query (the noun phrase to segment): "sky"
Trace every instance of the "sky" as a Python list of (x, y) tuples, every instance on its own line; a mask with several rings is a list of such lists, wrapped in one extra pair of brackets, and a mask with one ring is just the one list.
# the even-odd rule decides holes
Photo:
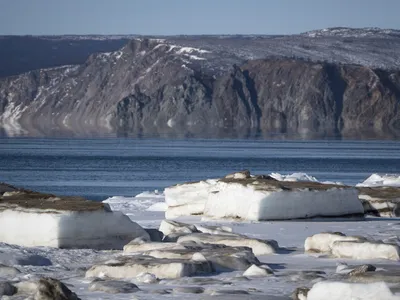
[(350, 27), (375, 27), (400, 29), (400, 0), (0, 0), (0, 35), (46, 35), (69, 34), (132, 34), (155, 35), (198, 34), (285, 34), (298, 33), (316, 29), (341, 26)]

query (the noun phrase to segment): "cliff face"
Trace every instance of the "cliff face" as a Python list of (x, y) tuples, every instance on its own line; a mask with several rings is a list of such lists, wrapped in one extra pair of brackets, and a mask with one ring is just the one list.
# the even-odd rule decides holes
[(118, 52), (92, 54), (85, 64), (33, 71), (17, 76), (0, 79), (0, 123), (7, 135), (25, 134), (38, 136), (49, 135), (102, 135), (106, 134), (131, 135), (160, 135), (216, 137), (226, 136), (239, 137), (288, 133), (295, 136), (312, 137), (335, 136), (400, 137), (400, 72), (375, 69), (363, 66), (314, 62), (283, 58), (258, 59), (245, 61), (231, 54), (215, 53), (208, 50), (167, 43), (159, 40), (132, 40)]

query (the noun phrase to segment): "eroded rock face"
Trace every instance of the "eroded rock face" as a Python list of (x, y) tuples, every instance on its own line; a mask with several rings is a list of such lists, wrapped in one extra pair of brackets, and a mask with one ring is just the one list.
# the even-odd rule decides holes
[(0, 118), (3, 128), (8, 135), (27, 133), (31, 135), (72, 134), (86, 135), (90, 134), (153, 135), (165, 134), (191, 136), (253, 136), (259, 134), (267, 136), (276, 133), (299, 134), (303, 136), (331, 136), (339, 134), (344, 136), (371, 135), (398, 137), (399, 131), (399, 96), (400, 73), (356, 65), (343, 65), (321, 62), (310, 62), (298, 59), (276, 58), (248, 60), (227, 47), (227, 51), (215, 52), (206, 49), (186, 47), (150, 39), (138, 39), (130, 42), (118, 52), (93, 54), (83, 65), (38, 70), (0, 80)]

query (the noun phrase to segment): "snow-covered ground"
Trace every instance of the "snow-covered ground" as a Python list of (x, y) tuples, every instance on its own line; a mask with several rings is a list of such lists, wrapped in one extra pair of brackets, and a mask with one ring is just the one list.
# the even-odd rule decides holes
[[(347, 259), (335, 259), (320, 255), (304, 253), (303, 245), (306, 238), (322, 231), (339, 231), (349, 235), (362, 235), (371, 238), (391, 241), (400, 244), (398, 237), (400, 230), (400, 220), (382, 220), (375, 218), (369, 218), (364, 221), (351, 221), (347, 220), (337, 221), (318, 220), (312, 221), (296, 221), (252, 223), (229, 223), (233, 231), (253, 237), (265, 239), (276, 239), (280, 245), (289, 249), (286, 253), (258, 257), (260, 261), (269, 265), (275, 272), (275, 276), (261, 277), (256, 277), (246, 280), (239, 276), (244, 272), (239, 271), (219, 274), (212, 277), (207, 277), (209, 284), (200, 285), (207, 290), (241, 290), (249, 292), (255, 297), (264, 295), (281, 296), (285, 300), (298, 286), (311, 286), (322, 277), (332, 279), (336, 278), (336, 265), (340, 262), (345, 262), (350, 265), (359, 265), (365, 263), (370, 263), (383, 270), (394, 270), (400, 267), (400, 263), (383, 260), (362, 261)], [(111, 259), (117, 255), (118, 251), (72, 250), (66, 250), (50, 248), (26, 248), (0, 244), (0, 263), (12, 264), (22, 272), (13, 277), (21, 279), (33, 279), (39, 276), (50, 276), (60, 279), (83, 299), (132, 299), (132, 294), (108, 294), (101, 292), (93, 292), (88, 290), (90, 280), (84, 278), (84, 270), (97, 262)], [(194, 278), (183, 278), (172, 280), (164, 280), (159, 283), (149, 284), (137, 283), (141, 291), (134, 293), (139, 299), (158, 299), (162, 297), (158, 292), (182, 286), (200, 286), (199, 281)], [(156, 228), (163, 218), (163, 212), (158, 212), (151, 217), (144, 215), (140, 218), (134, 218), (141, 226)], [(205, 295), (180, 294), (181, 299), (204, 299)], [(191, 218), (184, 221), (201, 222), (198, 218)]]
[[(181, 217), (180, 221), (197, 225), (209, 225), (224, 228), (230, 227), (234, 233), (246, 235), (252, 238), (274, 240), (278, 242), (282, 250), (274, 254), (257, 256), (259, 260), (273, 269), (274, 275), (269, 274), (268, 268), (252, 268), (247, 272), (248, 277), (243, 277), (243, 271), (226, 272), (204, 277), (188, 277), (177, 279), (165, 279), (155, 283), (150, 275), (144, 275), (128, 281), (136, 284), (140, 290), (134, 293), (111, 294), (99, 291), (92, 291), (88, 288), (93, 280), (85, 278), (86, 270), (95, 264), (104, 261), (113, 261), (122, 251), (71, 250), (42, 247), (27, 248), (0, 243), (0, 264), (12, 265), (22, 272), (0, 269), (0, 280), (27, 280), (45, 276), (53, 277), (61, 280), (82, 299), (114, 299), (118, 300), (129, 299), (156, 299), (176, 297), (183, 299), (213, 299), (212, 294), (223, 294), (220, 299), (290, 299), (290, 295), (296, 288), (305, 286), (310, 288), (324, 278), (330, 281), (317, 284), (311, 291), (311, 299), (375, 299), (373, 293), (379, 293), (382, 300), (400, 299), (400, 282), (387, 284), (397, 294), (393, 297), (385, 284), (379, 283), (366, 286), (364, 281), (356, 285), (334, 283), (338, 280), (343, 281), (342, 268), (351, 270), (354, 265), (371, 264), (385, 274), (396, 274), (400, 268), (400, 262), (383, 259), (359, 260), (344, 258), (335, 258), (325, 253), (306, 253), (304, 247), (305, 240), (313, 235), (323, 232), (340, 232), (349, 236), (363, 236), (370, 240), (381, 241), (400, 246), (400, 218), (391, 219), (368, 217), (364, 220), (338, 219), (320, 219), (291, 221), (241, 222), (229, 220), (203, 222), (199, 216)], [(158, 228), (164, 218), (165, 203), (164, 194), (158, 191), (144, 192), (134, 197), (112, 197), (104, 201), (114, 210), (122, 211), (144, 228)], [(335, 298), (327, 297), (329, 291), (335, 292)], [(194, 291), (205, 291), (201, 294), (193, 294)], [(369, 298), (365, 298), (361, 293), (367, 293)], [(172, 290), (172, 294), (162, 295)]]

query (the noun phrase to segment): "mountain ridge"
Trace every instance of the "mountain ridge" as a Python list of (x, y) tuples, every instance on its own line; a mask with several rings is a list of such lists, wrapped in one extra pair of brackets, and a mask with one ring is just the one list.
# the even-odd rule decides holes
[[(399, 101), (400, 95), (399, 66), (390, 65), (390, 61), (397, 61), (398, 57), (385, 56), (385, 53), (400, 49), (400, 38), (389, 37), (392, 48), (381, 50), (378, 65), (384, 64), (384, 68), (374, 67), (377, 58), (373, 55), (369, 64), (346, 64), (346, 51), (338, 47), (336, 58), (331, 61), (317, 61), (324, 53), (312, 59), (308, 56), (265, 55), (273, 51), (289, 49), (291, 44), (274, 49), (263, 46), (280, 37), (232, 37), (220, 39), (185, 37), (187, 38), (151, 39), (143, 38), (131, 40), (119, 50), (105, 53), (92, 53), (83, 64), (31, 71), (23, 74), (0, 79), (0, 122), (6, 135), (30, 135), (34, 136), (65, 135), (86, 136), (102, 134), (115, 134), (119, 136), (157, 136), (166, 134), (174, 136), (235, 137), (270, 136), (276, 134), (288, 134), (305, 137), (350, 137), (355, 136), (368, 137), (398, 138), (400, 129)], [(371, 37), (354, 38), (361, 48)], [(321, 38), (325, 44), (327, 40), (337, 41), (336, 37)], [(320, 40), (320, 37), (307, 37), (306, 40)], [(368, 52), (362, 59), (369, 59)]]

